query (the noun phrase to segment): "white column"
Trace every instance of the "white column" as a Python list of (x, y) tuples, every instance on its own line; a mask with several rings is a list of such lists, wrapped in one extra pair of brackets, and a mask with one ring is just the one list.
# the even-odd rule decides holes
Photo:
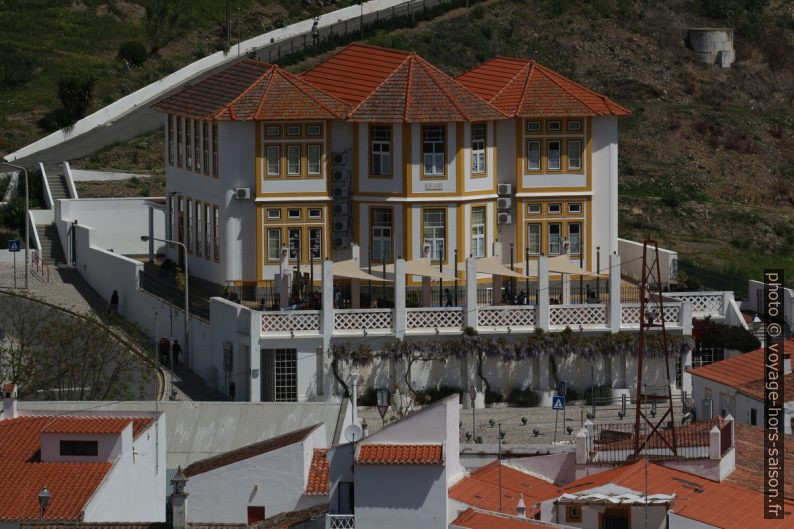
[[(502, 276), (498, 275), (492, 275), (492, 301), (493, 305), (497, 305), (501, 304), (502, 298)], [(502, 244), (498, 240), (493, 242), (492, 251), (493, 256), (498, 258), (498, 260), (501, 264)]]
[(579, 431), (576, 435), (575, 445), (576, 449), (576, 464), (583, 465), (587, 463), (588, 457), (588, 430), (583, 427)]
[(536, 308), (535, 318), (536, 326), (548, 332), (549, 328), (549, 266), (548, 257), (541, 255), (538, 259), (538, 271), (539, 283), (538, 302)]
[(466, 266), (466, 294), (464, 318), (464, 325), (477, 330), (478, 321), (477, 286), (476, 258), (468, 257), (465, 262)]
[(567, 305), (571, 304), (571, 294), (570, 290), (571, 284), (571, 278), (570, 274), (561, 274), (562, 292), (562, 304)]
[(248, 400), (251, 402), (259, 402), (261, 399), (261, 382), (262, 378), (261, 367), (261, 357), (259, 343), (259, 339), (261, 335), (262, 312), (250, 310), (249, 333), (250, 338), (249, 357), (249, 364), (251, 371), (249, 378), (249, 396)]
[(609, 257), (609, 311), (608, 320), (611, 331), (614, 333), (620, 331), (621, 321), (621, 306), (620, 293), (621, 271), (621, 260), (619, 255), (612, 253)]
[(692, 303), (688, 301), (682, 302), (680, 319), (683, 331), (683, 335), (688, 336), (692, 334), (692, 320), (693, 314)]
[(323, 335), (324, 351), (326, 348), (326, 338), (329, 344), (333, 333), (334, 316), (333, 297), (333, 262), (329, 260), (324, 260), (322, 267), (322, 297), (321, 320), (321, 330)]
[[(360, 279), (351, 279), (351, 294), (350, 307), (354, 309), (360, 308)], [(360, 247), (356, 242), (351, 245), (351, 258), (355, 260), (357, 264), (360, 263)]]
[(726, 314), (731, 301), (734, 299), (734, 293), (731, 291), (724, 291), (722, 294), (723, 299), (722, 300), (722, 310), (721, 314), (724, 316)]
[(406, 286), (405, 263), (404, 259), (395, 259), (394, 294), (394, 329), (397, 339), (403, 339), (406, 327)]
[(709, 433), (709, 460), (721, 460), (721, 434), (720, 430), (717, 426), (713, 426)]
[(282, 248), (281, 253), (281, 259), (279, 265), (279, 279), (278, 283), (279, 293), (279, 302), (282, 310), (289, 305), (289, 291), (291, 279), (291, 269), (288, 260), (288, 253), (286, 248)]

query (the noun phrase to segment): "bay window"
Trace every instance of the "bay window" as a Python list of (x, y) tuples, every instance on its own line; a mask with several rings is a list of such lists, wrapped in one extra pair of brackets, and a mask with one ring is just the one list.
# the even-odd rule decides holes
[(445, 131), (443, 126), (426, 126), (423, 131), (423, 156), (424, 174), (427, 176), (440, 176), (445, 174)]
[(391, 176), (391, 127), (387, 126), (373, 126), (371, 129), (371, 163), (370, 174), (373, 176)]
[(486, 221), (486, 206), (472, 207), (471, 220), (472, 224), (471, 231), (471, 253), (473, 257), (486, 257), (485, 243)]
[(430, 258), (433, 260), (443, 260), (445, 255), (445, 248), (446, 226), (445, 224), (446, 210), (441, 208), (435, 208), (431, 209), (425, 209), (423, 213), (423, 233), (424, 245), (429, 245), (430, 249)]

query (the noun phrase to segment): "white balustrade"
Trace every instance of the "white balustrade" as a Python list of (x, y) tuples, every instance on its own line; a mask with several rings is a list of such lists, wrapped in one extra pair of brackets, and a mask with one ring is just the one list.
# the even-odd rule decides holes
[(326, 529), (355, 529), (355, 515), (351, 514), (326, 514)]
[(278, 332), (301, 331), (319, 331), (320, 325), (320, 312), (315, 310), (296, 310), (292, 311), (270, 311), (262, 313), (262, 323), (261, 328), (262, 332)]
[(529, 327), (535, 325), (535, 311), (534, 307), (528, 306), (506, 306), (502, 307), (494, 307), (480, 308), (478, 314), (478, 321), (477, 323), (479, 327)]
[(461, 329), (463, 324), (463, 309), (458, 307), (451, 308), (407, 308), (406, 329), (423, 329), (446, 328), (452, 328)]
[[(632, 303), (630, 304), (622, 304), (621, 309), (621, 323), (631, 325), (640, 325), (640, 303)], [(666, 302), (664, 305), (665, 324), (669, 325), (673, 325), (677, 326), (682, 324), (681, 320), (682, 310), (681, 303)], [(653, 323), (656, 324), (661, 324), (661, 319), (658, 314)]]
[(724, 292), (678, 292), (664, 293), (665, 297), (673, 298), (678, 301), (684, 302), (687, 301), (691, 303), (693, 313), (700, 313), (724, 315), (725, 311), (724, 302)]
[(352, 309), (348, 310), (334, 310), (334, 330), (338, 330), (342, 331), (349, 330), (391, 330), (393, 325), (393, 313), (392, 309)]
[(551, 305), (549, 319), (550, 325), (555, 326), (588, 325), (607, 325), (607, 307), (603, 304), (589, 304), (587, 305)]

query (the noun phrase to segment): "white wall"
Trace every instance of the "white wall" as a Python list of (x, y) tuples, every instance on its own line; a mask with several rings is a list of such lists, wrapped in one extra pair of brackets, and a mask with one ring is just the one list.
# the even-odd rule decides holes
[(323, 503), (328, 499), (323, 496), (305, 496), (306, 477), (310, 466), (314, 448), (325, 448), (325, 428), (322, 424), (302, 441), (240, 461), (189, 477), (186, 488), (188, 494), (187, 505), (187, 521), (193, 523), (247, 523), (247, 506), (264, 506), (267, 518), (277, 514), (305, 508)]
[[(622, 239), (618, 239), (618, 253), (621, 257), (622, 262), (621, 273), (631, 279), (639, 281), (642, 274), (643, 243)], [(659, 248), (659, 262), (661, 279), (664, 284), (673, 284), (677, 283), (677, 278), (674, 272), (677, 272), (677, 252), (670, 250)]]
[[(607, 256), (616, 251), (622, 256), (624, 264), (630, 259), (618, 249), (617, 235), (618, 231), (617, 205), (618, 177), (617, 157), (618, 141), (618, 127), (617, 118), (613, 116), (607, 117), (596, 117), (591, 120), (592, 132), (591, 140), (592, 150), (592, 239), (592, 251), (595, 252), (596, 247), (600, 246), (602, 256)], [(603, 259), (602, 266), (607, 259)]]
[[(53, 461), (62, 462), (92, 462), (107, 461), (112, 462), (126, 449), (130, 447), (123, 444), (124, 440), (131, 439), (132, 428), (131, 423), (126, 426), (129, 431), (121, 434), (90, 434), (76, 433), (72, 434), (43, 432), (40, 434), (41, 460), (47, 462)], [(60, 456), (60, 444), (61, 440), (97, 441), (97, 456)]]
[(154, 422), (135, 439), (132, 439), (132, 428), (128, 427), (122, 435), (122, 452), (98, 489), (86, 505), (83, 519), (87, 522), (165, 522), (166, 470), (165, 414), (160, 413)]
[[(210, 303), (210, 320), (214, 323), (211, 327), (211, 347), (201, 359), (196, 359), (203, 369), (202, 373), (218, 373), (219, 376), (206, 377), (210, 382), (211, 386), (228, 395), (230, 381), (236, 384), (236, 400), (256, 402), (260, 401), (261, 389), (261, 374), (254, 378), (249, 374), (254, 370), (260, 370), (259, 337), (261, 330), (261, 313), (241, 306), (221, 298), (211, 298)], [(225, 342), (232, 343), (233, 359), (232, 371), (228, 376), (224, 376), (223, 365), (223, 351)]]

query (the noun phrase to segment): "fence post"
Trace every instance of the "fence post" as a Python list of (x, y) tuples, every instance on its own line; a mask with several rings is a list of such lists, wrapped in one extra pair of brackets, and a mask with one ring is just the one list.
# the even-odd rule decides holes
[(466, 259), (466, 291), (464, 321), (465, 326), (477, 329), (478, 323), (477, 281), (476, 262), (476, 258), (470, 257)]
[(405, 259), (397, 259), (395, 262), (395, 267), (394, 286), (395, 290), (394, 295), (394, 322), (393, 322), (396, 338), (401, 340), (404, 337), (407, 317), (406, 312), (406, 286), (405, 263)]
[(588, 433), (587, 429), (583, 427), (579, 431), (576, 435), (575, 446), (576, 444), (576, 464), (583, 465), (587, 463), (588, 459)]
[(329, 260), (324, 260), (322, 267), (322, 295), (321, 330), (324, 337), (332, 337), (334, 321), (333, 292), (333, 262)]
[(721, 433), (719, 428), (715, 424), (712, 428), (709, 433), (709, 460), (721, 460)]
[(549, 295), (549, 266), (548, 257), (541, 255), (538, 260), (538, 275), (539, 279), (538, 292), (538, 302), (536, 308), (536, 326), (546, 331), (549, 331), (550, 318)]
[(621, 259), (619, 254), (612, 254), (609, 257), (609, 309), (608, 319), (610, 328), (613, 333), (620, 331), (621, 321), (621, 290), (620, 286), (621, 278)]
[(680, 316), (683, 335), (688, 336), (692, 334), (692, 317), (693, 319), (692, 313), (693, 311), (691, 302), (683, 301), (681, 307), (681, 311)]

